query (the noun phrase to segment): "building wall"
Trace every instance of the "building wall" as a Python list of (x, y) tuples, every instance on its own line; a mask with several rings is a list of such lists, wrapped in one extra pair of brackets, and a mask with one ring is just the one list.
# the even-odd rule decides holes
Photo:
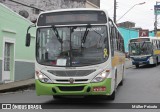
[[(6, 41), (10, 43), (10, 42), (12, 43), (10, 49), (11, 47), (11, 52), (10, 50), (11, 55), (10, 66), (11, 70), (10, 75), (10, 79), (11, 81), (22, 80), (30, 78), (34, 76), (34, 69), (33, 71), (34, 65), (34, 55), (35, 49), (34, 51), (35, 43), (35, 32), (33, 29), (31, 32), (32, 37), (31, 41), (31, 45), (30, 47), (26, 47), (25, 44), (25, 37), (28, 26), (32, 24), (29, 20), (27, 20), (21, 16), (11, 10), (5, 6), (1, 4), (0, 5), (0, 59), (3, 60), (4, 52), (4, 42)], [(2, 77), (2, 73), (4, 73), (2, 67), (3, 65), (1, 60), (0, 62), (0, 78)], [(24, 71), (24, 67), (26, 68)], [(26, 66), (28, 67), (25, 67)]]
[(0, 83), (2, 79), (2, 60), (0, 58)]
[(33, 78), (34, 76), (35, 67), (34, 63), (30, 62), (16, 61), (15, 62), (15, 75), (16, 73), (15, 77), (15, 81), (21, 80), (24, 79)]
[(154, 37), (155, 35), (154, 31), (150, 31), (152, 32), (149, 32), (149, 36)]
[(118, 27), (131, 28), (135, 27), (135, 23), (133, 22), (125, 21), (127, 22), (118, 23), (117, 25)]
[(139, 33), (138, 30), (136, 30), (125, 28), (120, 27), (118, 28), (124, 38), (125, 50), (125, 52), (128, 52), (128, 48), (129, 40), (133, 38), (138, 38)]
[[(85, 7), (86, 0), (15, 0), (18, 2), (29, 5), (30, 6), (31, 6), (41, 9), (45, 11), (58, 9), (73, 8), (81, 8)], [(31, 20), (35, 20), (37, 17), (39, 15), (34, 13), (34, 11), (36, 11), (31, 8), (26, 7), (18, 4), (16, 3), (14, 3), (9, 0), (5, 0), (5, 1), (2, 2), (1, 0), (1, 2), (5, 5), (10, 8), (14, 11), (18, 13), (23, 10), (27, 11), (29, 13), (29, 17), (27, 19)]]
[(98, 7), (100, 7), (100, 0), (87, 0), (87, 2), (89, 2), (93, 4)]
[(87, 0), (86, 4), (86, 8), (100, 8), (100, 2), (98, 3), (99, 0), (94, 1), (96, 0), (92, 1), (94, 0)]
[[(2, 27), (1, 29), (2, 26), (0, 24), (0, 61), (2, 58), (2, 51), (1, 53), (2, 49), (2, 42), (3, 44), (2, 39), (3, 41), (2, 34)], [(0, 21), (1, 19), (1, 14), (0, 16)]]

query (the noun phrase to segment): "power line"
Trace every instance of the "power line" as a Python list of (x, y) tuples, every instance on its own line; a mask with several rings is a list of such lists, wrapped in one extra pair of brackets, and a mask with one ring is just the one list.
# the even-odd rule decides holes
[(116, 12), (117, 4), (116, 0), (114, 0), (114, 13), (113, 18), (114, 16), (113, 20), (114, 18), (114, 22), (116, 25)]
[(117, 21), (117, 22), (121, 19), (131, 10), (136, 6), (138, 5), (142, 5), (146, 3), (147, 2), (141, 2), (143, 3), (139, 3), (134, 5), (123, 14)]

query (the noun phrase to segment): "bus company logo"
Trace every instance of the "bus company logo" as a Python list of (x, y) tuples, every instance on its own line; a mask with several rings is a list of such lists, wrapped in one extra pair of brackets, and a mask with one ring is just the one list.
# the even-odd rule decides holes
[(2, 104), (2, 109), (12, 109), (11, 106), (11, 104)]
[(69, 81), (72, 85), (73, 84), (75, 80), (72, 78), (70, 78)]

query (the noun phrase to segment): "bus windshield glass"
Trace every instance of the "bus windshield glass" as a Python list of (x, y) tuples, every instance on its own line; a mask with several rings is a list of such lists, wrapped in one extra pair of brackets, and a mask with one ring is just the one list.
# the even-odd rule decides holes
[(38, 28), (37, 32), (36, 47), (36, 58), (37, 62), (43, 65), (54, 66), (63, 66), (67, 67), (74, 66), (72, 67), (81, 66), (86, 66), (98, 64), (105, 62), (108, 58), (109, 54), (108, 48), (108, 44), (107, 27), (102, 25), (90, 25), (86, 26), (73, 26), (57, 27), (53, 26), (53, 27)]
[(147, 42), (146, 41), (142, 42), (136, 42), (130, 43), (129, 47), (130, 45), (129, 49), (131, 50), (129, 50), (130, 54), (130, 56), (143, 55), (151, 55), (152, 53), (152, 46), (151, 42)]

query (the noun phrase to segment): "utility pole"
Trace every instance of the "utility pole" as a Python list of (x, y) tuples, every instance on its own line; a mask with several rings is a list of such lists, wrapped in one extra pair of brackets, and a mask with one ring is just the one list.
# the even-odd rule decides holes
[(116, 10), (117, 4), (116, 0), (114, 0), (114, 13), (113, 18), (115, 25), (116, 23)]
[[(154, 28), (154, 32), (156, 36), (157, 32), (157, 8), (155, 6), (154, 12), (155, 10), (155, 17)], [(156, 2), (156, 6), (158, 5), (158, 2)]]

